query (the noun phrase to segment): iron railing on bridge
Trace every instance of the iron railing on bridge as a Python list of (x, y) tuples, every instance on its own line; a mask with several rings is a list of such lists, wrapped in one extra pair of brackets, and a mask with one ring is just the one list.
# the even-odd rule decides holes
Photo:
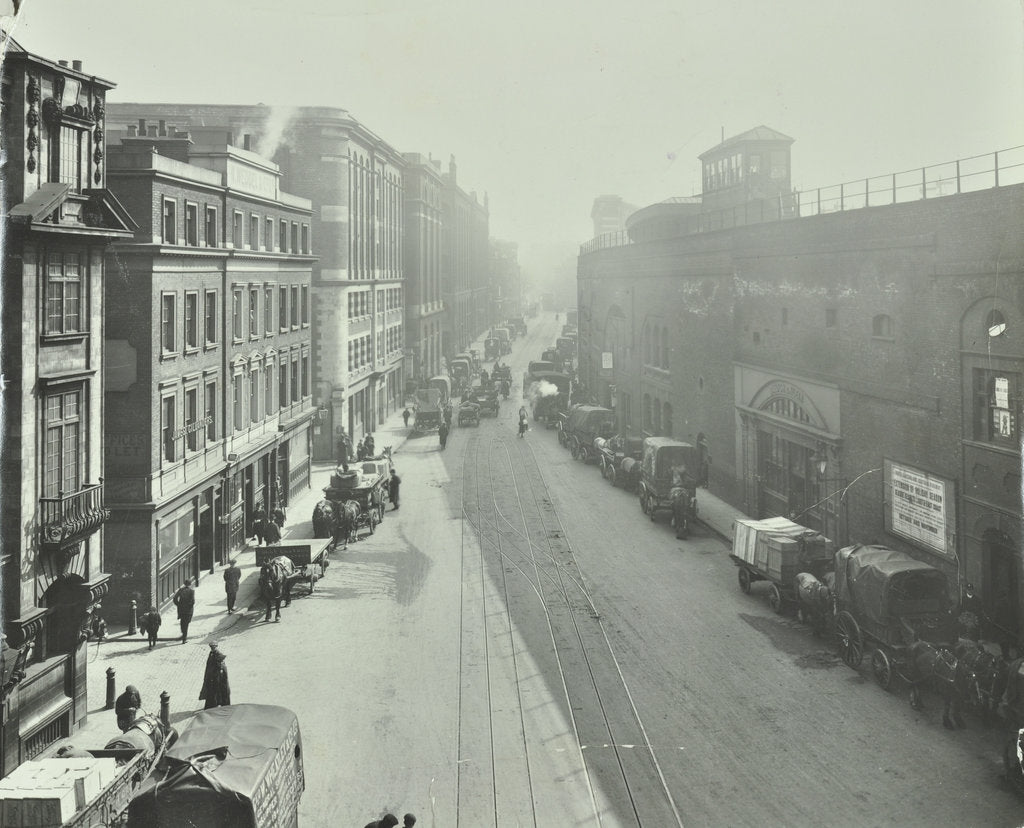
[[(1024, 183), (1024, 144), (1007, 149), (934, 165), (785, 194), (769, 199), (754, 200), (720, 210), (680, 217), (678, 236), (727, 229), (752, 224), (802, 218), (871, 207), (891, 205)], [(580, 255), (632, 243), (627, 231), (599, 235), (580, 246)]]

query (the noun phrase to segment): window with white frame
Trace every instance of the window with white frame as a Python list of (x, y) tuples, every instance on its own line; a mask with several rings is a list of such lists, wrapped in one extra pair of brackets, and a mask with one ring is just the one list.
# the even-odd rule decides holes
[(242, 232), (242, 227), (243, 215), (241, 211), (234, 211), (232, 223), (232, 246), (236, 249), (241, 249), (243, 245)]
[(310, 322), (310, 307), (309, 302), (310, 298), (309, 285), (301, 285), (301, 322), (303, 326), (308, 326)]
[(217, 320), (217, 290), (207, 290), (205, 293), (205, 305), (204, 309), (205, 319), (204, 330), (205, 328), (205, 342), (207, 346), (216, 344), (218, 327)]
[(82, 299), (83, 291), (80, 253), (63, 252), (50, 252), (47, 257), (46, 314), (46, 334), (82, 333), (85, 329), (82, 313)]
[(234, 430), (242, 430), (244, 424), (243, 419), (243, 374), (239, 371), (232, 376), (232, 401)]
[(274, 246), (273, 238), (274, 232), (274, 220), (268, 217), (265, 221), (265, 229), (264, 246), (266, 251), (274, 251)]
[(273, 397), (274, 384), (273, 380), (274, 368), (273, 362), (268, 361), (265, 372), (264, 407), (266, 416), (270, 416), (275, 411)]
[(278, 239), (280, 247), (280, 252), (284, 253), (288, 253), (288, 222), (282, 219), (279, 224), (279, 234)]
[(279, 395), (278, 404), (279, 408), (284, 408), (289, 405), (288, 390), (288, 362), (286, 357), (282, 357), (279, 366)]
[(279, 328), (282, 333), (288, 330), (288, 313), (287, 309), (288, 303), (288, 290), (287, 286), (279, 286)]
[(205, 391), (206, 441), (208, 445), (216, 442), (217, 436), (217, 384), (215, 380), (206, 382)]
[(262, 384), (260, 380), (260, 372), (257, 367), (253, 367), (250, 373), (250, 419), (252, 423), (256, 423), (260, 421), (259, 405), (262, 388)]
[(161, 297), (161, 348), (163, 353), (174, 353), (176, 349), (176, 295), (172, 293), (163, 293)]
[(198, 449), (198, 436), (199, 430), (198, 421), (199, 417), (198, 400), (198, 388), (187, 388), (185, 391), (185, 432), (186, 450), (194, 452)]
[(274, 299), (274, 288), (270, 286), (264, 288), (264, 332), (268, 337), (274, 333), (273, 299)]
[(260, 288), (250, 288), (249, 293), (249, 332), (250, 338), (257, 338), (260, 334), (259, 326), (260, 322), (259, 309), (259, 300)]
[(83, 429), (81, 400), (83, 395), (79, 389), (48, 394), (45, 399), (45, 419), (46, 439), (43, 474), (43, 496), (50, 498), (78, 491), (81, 485), (81, 436)]
[(299, 326), (300, 313), (299, 300), (299, 286), (291, 286), (291, 295), (290, 299), (291, 303), (291, 324), (292, 328), (298, 328)]
[(176, 401), (175, 396), (171, 395), (161, 398), (161, 435), (162, 463), (173, 463), (177, 460), (175, 435), (176, 423)]
[(162, 210), (162, 243), (172, 245), (176, 244), (176, 202), (172, 199), (164, 198)]
[(199, 246), (198, 205), (186, 202), (185, 207), (185, 244), (189, 246)]
[(310, 375), (309, 354), (303, 354), (301, 360), (301, 394), (303, 398), (310, 396)]
[(297, 355), (292, 358), (291, 369), (291, 391), (290, 400), (293, 402), (300, 400), (299, 367), (299, 358)]
[(307, 256), (310, 252), (310, 228), (308, 224), (303, 224), (301, 234), (302, 232), (301, 252)]
[(184, 347), (188, 350), (194, 350), (198, 348), (198, 292), (186, 292), (184, 296)]
[(217, 207), (213, 206), (206, 206), (205, 211), (205, 242), (207, 247), (216, 247), (218, 242), (218, 230)]
[(235, 342), (241, 341), (243, 336), (242, 307), (242, 290), (237, 288), (232, 290), (232, 337)]
[(259, 232), (260, 220), (258, 216), (254, 214), (250, 214), (249, 241), (249, 248), (253, 250), (259, 249)]

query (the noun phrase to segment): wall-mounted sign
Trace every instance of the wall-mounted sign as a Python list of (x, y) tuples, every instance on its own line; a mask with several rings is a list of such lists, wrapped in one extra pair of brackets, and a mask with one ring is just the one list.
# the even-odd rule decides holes
[(953, 480), (935, 476), (915, 468), (884, 460), (884, 471), (886, 498), (885, 521), (886, 530), (907, 540), (951, 559), (955, 559), (955, 489)]
[(602, 369), (610, 372), (613, 368), (613, 352), (602, 352)]

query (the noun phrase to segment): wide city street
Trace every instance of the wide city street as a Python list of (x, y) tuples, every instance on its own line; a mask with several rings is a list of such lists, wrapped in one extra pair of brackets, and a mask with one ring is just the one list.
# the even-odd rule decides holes
[[(523, 370), (558, 334), (554, 314), (544, 314), (512, 349), (513, 393), (495, 418), (483, 417), (479, 426), (455, 427), (443, 452), (435, 435), (410, 435), (396, 415), (378, 434), (378, 445), (391, 444), (402, 483), (401, 510), (389, 512), (375, 533), (331, 554), (331, 565), (311, 596), (300, 589), (279, 622), (263, 623), (250, 550), (243, 558), (249, 611), (229, 617), (223, 609), (219, 572), (202, 581), (201, 635), (184, 645), (173, 640), (175, 620), (165, 616), (166, 640), (153, 652), (123, 639), (96, 646), (90, 665), (90, 731), (110, 732), (114, 715), (101, 710), (105, 667), (116, 666), (119, 686), (134, 681), (154, 711), (162, 688), (172, 690), (172, 718), (180, 727), (195, 708), (208, 641), (217, 640), (228, 658), (233, 700), (285, 705), (299, 714), (305, 747), (306, 791), (299, 811), (304, 825), (361, 825), (385, 811), (415, 813), (424, 826), (696, 825), (1014, 825), (1020, 805), (1001, 777), (1001, 730), (969, 714), (967, 730), (943, 730), (940, 698), (927, 694), (924, 712), (911, 710), (905, 685), (883, 693), (864, 666), (856, 673), (838, 659), (834, 641), (817, 638), (792, 615), (772, 612), (762, 583), (744, 596), (727, 553), (728, 507), (700, 490), (700, 509), (720, 530), (700, 524), (687, 540), (676, 540), (664, 513), (653, 522), (641, 513), (636, 496), (610, 484), (558, 444), (557, 433), (535, 422), (522, 440), (515, 430)], [(290, 510), (286, 539), (308, 537), (316, 490)], [(314, 473), (314, 488), (327, 484), (328, 467)]]

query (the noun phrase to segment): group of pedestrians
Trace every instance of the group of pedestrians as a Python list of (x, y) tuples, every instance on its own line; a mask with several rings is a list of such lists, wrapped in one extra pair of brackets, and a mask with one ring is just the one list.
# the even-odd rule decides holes
[[(387, 812), (384, 816), (367, 824), (364, 828), (394, 828), (399, 825), (399, 821), (395, 815)], [(416, 823), (416, 817), (410, 813), (406, 813), (403, 818), (402, 828), (412, 828)]]

